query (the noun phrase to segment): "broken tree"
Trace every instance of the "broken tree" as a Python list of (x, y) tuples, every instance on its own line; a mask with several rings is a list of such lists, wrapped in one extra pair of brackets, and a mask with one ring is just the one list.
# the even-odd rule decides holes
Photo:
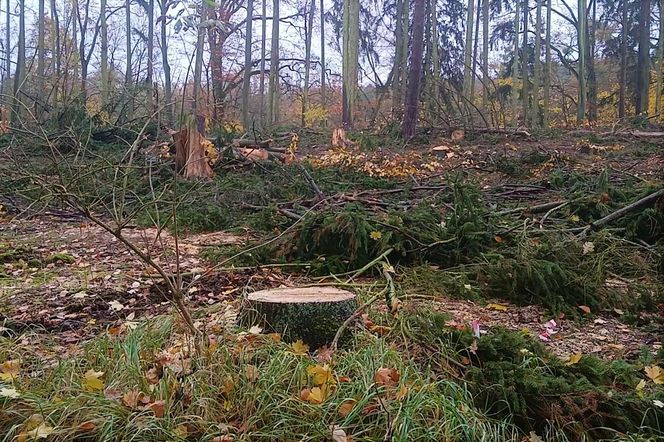
[(175, 158), (176, 166), (176, 170), (186, 178), (211, 178), (214, 174), (208, 162), (203, 143), (204, 139), (198, 130), (195, 123), (193, 123), (181, 129), (180, 131), (173, 134), (173, 138), (176, 146), (176, 154)]

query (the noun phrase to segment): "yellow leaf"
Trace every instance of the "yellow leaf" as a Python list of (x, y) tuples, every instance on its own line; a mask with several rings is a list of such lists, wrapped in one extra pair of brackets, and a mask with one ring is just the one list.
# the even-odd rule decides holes
[(103, 380), (99, 379), (103, 376), (104, 372), (94, 370), (90, 369), (84, 373), (82, 387), (87, 391), (99, 391), (103, 390), (104, 386)]
[(0, 365), (0, 380), (8, 381), (12, 381), (18, 376), (20, 369), (20, 361), (16, 359), (12, 360), (8, 360)]
[(382, 238), (382, 233), (378, 231), (373, 231), (369, 233), (371, 234), (370, 235), (371, 239), (376, 240), (378, 240)]
[(581, 220), (580, 219), (578, 215), (573, 215), (569, 217), (569, 220), (575, 223), (577, 223)]
[(18, 441), (23, 441), (33, 439), (43, 439), (47, 438), (52, 434), (54, 429), (42, 421), (38, 426), (33, 429), (29, 431), (20, 433), (18, 436)]
[(644, 398), (645, 396), (644, 390), (646, 385), (646, 382), (643, 378), (637, 385), (635, 388), (637, 395), (640, 398)]
[(336, 383), (331, 369), (328, 364), (323, 365), (317, 365), (309, 367), (307, 371), (311, 377), (312, 375), (313, 385), (320, 386), (324, 384), (332, 384)]
[(179, 437), (179, 438), (186, 439), (188, 435), (188, 430), (186, 426), (184, 425), (178, 425), (180, 426), (176, 427), (174, 431), (175, 435)]
[(290, 345), (292, 353), (296, 354), (297, 355), (306, 355), (309, 350), (309, 346), (306, 344), (301, 340), (297, 340), (297, 341), (293, 343)]
[(574, 365), (578, 363), (581, 359), (583, 355), (582, 353), (576, 353), (570, 355), (566, 364), (567, 365)]
[(664, 384), (664, 371), (660, 367), (655, 365), (654, 365), (644, 367), (644, 370), (648, 378), (652, 380), (656, 384)]
[(495, 303), (491, 303), (486, 306), (486, 307), (497, 311), (507, 311), (509, 308), (507, 306), (500, 304)]

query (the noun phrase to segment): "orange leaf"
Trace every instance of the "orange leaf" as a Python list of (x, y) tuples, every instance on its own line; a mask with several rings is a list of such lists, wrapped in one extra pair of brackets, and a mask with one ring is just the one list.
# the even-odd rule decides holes
[(129, 408), (133, 409), (137, 408), (139, 399), (142, 394), (140, 391), (134, 389), (127, 392), (123, 394), (122, 399), (123, 404)]
[(164, 417), (165, 409), (165, 401), (163, 400), (158, 400), (148, 405), (148, 409), (149, 407), (153, 412), (157, 418), (162, 418)]
[(496, 235), (494, 238), (494, 239), (497, 243), (501, 243), (503, 242), (503, 238), (500, 236)]
[(353, 399), (349, 399), (349, 400), (344, 401), (340, 406), (338, 411), (341, 416), (345, 417), (352, 411), (355, 406), (357, 402), (357, 401)]
[(578, 308), (586, 314), (590, 314), (591, 312), (591, 308), (585, 305), (579, 305)]
[(380, 385), (387, 386), (394, 386), (398, 384), (400, 376), (397, 370), (389, 368), (384, 368), (380, 367), (376, 372), (374, 378), (375, 382)]
[(78, 427), (80, 431), (91, 431), (95, 429), (97, 427), (96, 426), (93, 422), (89, 421), (81, 423)]

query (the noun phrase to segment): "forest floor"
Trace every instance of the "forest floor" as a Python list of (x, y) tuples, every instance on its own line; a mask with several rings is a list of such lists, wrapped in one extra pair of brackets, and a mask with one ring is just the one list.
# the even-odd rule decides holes
[[(113, 235), (75, 213), (53, 207), (15, 219), (9, 209), (0, 223), (0, 361), (0, 416), (9, 439), (45, 436), (63, 441), (94, 436), (95, 440), (120, 440), (132, 433), (140, 440), (321, 440), (402, 440), (409, 431), (424, 440), (583, 440), (587, 437), (654, 441), (664, 433), (664, 353), (661, 346), (664, 333), (664, 197), (597, 228), (593, 223), (664, 186), (664, 145), (657, 139), (562, 136), (537, 139), (487, 135), (454, 142), (441, 135), (412, 146), (382, 146), (382, 140), (359, 134), (355, 147), (333, 149), (304, 140), (295, 165), (229, 165), (217, 169), (218, 179), (189, 191), (182, 200), (178, 223), (186, 228), (175, 240), (171, 224), (161, 231), (139, 216), (125, 231), (125, 235), (171, 273), (181, 273), (188, 286), (186, 301), (198, 326), (211, 336), (205, 357), (196, 363), (185, 349), (187, 338), (152, 269), (125, 248)], [(356, 326), (357, 344), (330, 357), (324, 349), (303, 360), (291, 344), (253, 340), (254, 331), (235, 325), (245, 295), (255, 290), (339, 282), (337, 275), (363, 267), (387, 248), (396, 251), (386, 257), (397, 287), (398, 309), (378, 300)], [(364, 300), (382, 280), (372, 269), (350, 282)], [(363, 357), (376, 359), (367, 382), (357, 371)], [(104, 413), (132, 421), (120, 429), (103, 421)], [(461, 387), (452, 406), (434, 395)], [(100, 409), (72, 415), (76, 400)], [(442, 413), (451, 418), (449, 426), (427, 429)], [(335, 380), (320, 382), (316, 370), (331, 370)], [(145, 340), (142, 349), (128, 350), (138, 338)], [(233, 389), (244, 392), (244, 399), (230, 394)], [(8, 191), (5, 207), (16, 200)], [(508, 410), (491, 404), (505, 401)], [(309, 395), (317, 387), (322, 398)], [(127, 363), (121, 368), (114, 354)]]

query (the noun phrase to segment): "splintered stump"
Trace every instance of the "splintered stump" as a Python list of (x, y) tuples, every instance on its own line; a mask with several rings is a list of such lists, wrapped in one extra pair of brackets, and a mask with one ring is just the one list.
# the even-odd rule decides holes
[(281, 288), (258, 291), (248, 295), (250, 309), (258, 315), (258, 322), (273, 331), (281, 334), (287, 342), (293, 342), (299, 338), (309, 345), (311, 349), (316, 349), (331, 342), (340, 326), (352, 315), (357, 306), (356, 294), (333, 287), (300, 287), (298, 288)]

